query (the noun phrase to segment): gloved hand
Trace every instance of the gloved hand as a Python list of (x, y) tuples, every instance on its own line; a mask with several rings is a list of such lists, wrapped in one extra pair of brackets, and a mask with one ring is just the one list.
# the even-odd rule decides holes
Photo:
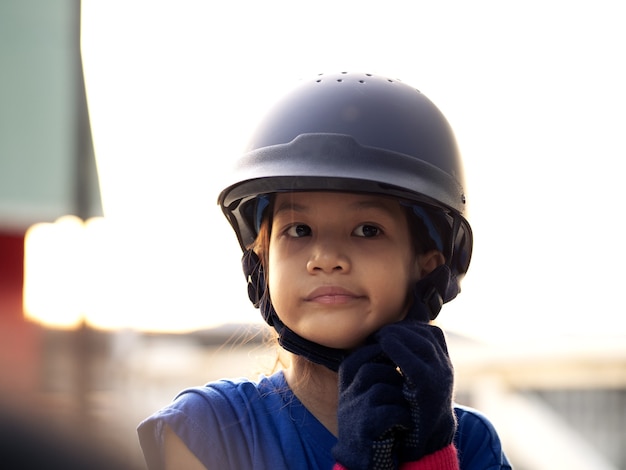
[(395, 365), (384, 356), (380, 344), (368, 344), (360, 348), (344, 359), (339, 369), (338, 442), (333, 449), (333, 454), (338, 463), (351, 470), (375, 469), (379, 470), (397, 468), (397, 460), (396, 456), (397, 444), (411, 426), (411, 417), (408, 404), (403, 395), (403, 378), (399, 373)]
[(412, 424), (408, 427), (409, 431), (403, 438), (399, 451), (399, 461), (404, 462), (414, 462), (451, 444), (456, 431), (456, 420), (452, 405), (453, 383), (453, 371), (443, 333), (439, 328), (423, 322), (406, 320), (385, 326), (373, 335), (382, 351), (400, 370), (403, 378), (402, 390), (404, 398), (409, 404)]

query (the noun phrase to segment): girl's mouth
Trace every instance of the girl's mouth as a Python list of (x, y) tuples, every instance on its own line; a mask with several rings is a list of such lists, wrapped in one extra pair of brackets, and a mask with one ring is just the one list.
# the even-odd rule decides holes
[(306, 296), (304, 300), (308, 302), (315, 302), (325, 304), (341, 304), (362, 298), (363, 296), (358, 295), (351, 291), (337, 286), (323, 286), (313, 290), (311, 293)]

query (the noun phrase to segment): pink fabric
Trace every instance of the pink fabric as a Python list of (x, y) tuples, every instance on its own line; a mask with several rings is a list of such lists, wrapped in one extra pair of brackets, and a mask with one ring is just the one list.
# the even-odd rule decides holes
[(455, 447), (451, 443), (450, 445), (434, 453), (427, 455), (418, 461), (404, 463), (400, 466), (400, 470), (459, 470), (459, 464)]
[[(459, 463), (457, 457), (456, 449), (451, 443), (450, 445), (434, 453), (428, 455), (417, 461), (404, 463), (400, 465), (400, 470), (459, 470)], [(333, 470), (348, 470), (347, 468), (339, 463), (335, 463)]]

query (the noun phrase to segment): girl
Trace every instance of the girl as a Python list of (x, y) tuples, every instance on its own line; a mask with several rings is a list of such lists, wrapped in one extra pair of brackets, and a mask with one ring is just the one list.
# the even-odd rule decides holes
[(453, 373), (442, 331), (430, 324), (444, 303), (456, 297), (461, 279), (469, 267), (473, 237), (466, 218), (462, 165), (451, 129), (442, 113), (420, 92), (401, 82), (367, 74), (344, 73), (320, 76), (300, 84), (279, 101), (259, 126), (242, 158), (237, 163), (234, 180), (219, 196), (219, 202), (244, 251), (243, 264), (250, 299), (277, 333), (279, 344), (293, 356), (287, 368), (256, 382), (223, 380), (181, 392), (174, 402), (147, 419), (139, 427), (140, 440), (149, 469), (233, 469), (256, 468), (289, 469), (510, 469), (497, 435), (489, 421), (476, 411), (452, 404)]

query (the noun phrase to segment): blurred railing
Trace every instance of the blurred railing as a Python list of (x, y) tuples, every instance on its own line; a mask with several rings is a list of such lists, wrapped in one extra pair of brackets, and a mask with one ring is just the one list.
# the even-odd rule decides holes
[[(141, 420), (167, 403), (183, 388), (225, 377), (245, 376), (255, 378), (261, 373), (270, 373), (275, 359), (275, 347), (264, 343), (258, 326), (241, 326), (237, 329), (231, 328), (185, 335), (152, 335), (129, 331), (103, 332), (84, 327), (76, 331), (44, 330), (37, 388), (27, 399), (11, 393), (9, 380), (0, 381), (4, 404), (45, 419), (70, 436), (87, 439), (123, 459), (131, 469), (142, 469), (144, 465), (135, 430)], [(517, 470), (568, 469), (625, 469), (626, 462), (626, 347), (619, 342), (585, 343), (524, 346), (487, 346), (449, 334), (450, 352), (455, 365), (457, 402), (478, 408), (493, 421), (503, 441), (506, 452)]]

